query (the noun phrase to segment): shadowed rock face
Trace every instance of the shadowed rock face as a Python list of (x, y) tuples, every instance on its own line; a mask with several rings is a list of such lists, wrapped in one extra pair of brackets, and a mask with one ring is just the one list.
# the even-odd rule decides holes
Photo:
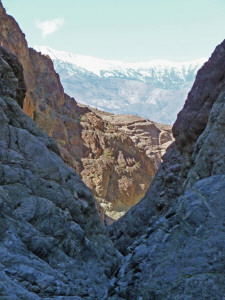
[(142, 201), (138, 205), (134, 207), (122, 218), (110, 227), (109, 231), (119, 250), (125, 253), (128, 246), (132, 244), (140, 235), (144, 234), (150, 220), (158, 217), (168, 210), (171, 206), (176, 198), (182, 194), (186, 187), (190, 187), (196, 182), (201, 179), (216, 174), (224, 173), (224, 110), (225, 72), (225, 42), (218, 46), (208, 61), (198, 73), (192, 89), (189, 94), (183, 109), (178, 115), (178, 117), (173, 127), (175, 142), (171, 144), (163, 158), (163, 162), (160, 167), (150, 187)]
[(122, 262), (122, 265), (112, 280), (107, 299), (189, 299), (222, 299), (225, 293), (225, 287), (224, 282), (225, 278), (224, 271), (225, 248), (224, 241), (225, 232), (224, 227), (225, 206), (224, 202), (225, 188), (225, 175), (216, 175), (200, 180), (195, 184), (180, 197), (175, 202), (170, 210), (156, 222), (149, 226), (144, 235), (134, 244), (129, 248), (129, 252)]
[(163, 162), (143, 200), (135, 206), (122, 218), (110, 226), (109, 230), (116, 245), (120, 251), (127, 254), (123, 260), (121, 266), (113, 276), (107, 299), (212, 299), (222, 299), (225, 293), (224, 274), (225, 246), (224, 242), (225, 232), (224, 224), (225, 212), (225, 92), (225, 40), (215, 51), (209, 60), (198, 73), (195, 83), (182, 110), (179, 114), (174, 126), (173, 131), (176, 138), (163, 158)]
[[(55, 71), (52, 62), (48, 56), (44, 56), (32, 49), (28, 48), (24, 35), (15, 20), (6, 13), (0, 1), (0, 44), (16, 55), (23, 67), (25, 80), (27, 88), (26, 97), (20, 97), (25, 100), (20, 103), (25, 113), (33, 119), (42, 132), (46, 133), (56, 141), (63, 159), (68, 165), (76, 170), (86, 184), (92, 191), (102, 220), (108, 224), (119, 218), (132, 206), (139, 202), (146, 192), (157, 170), (163, 153), (172, 140), (171, 127), (155, 123), (142, 119), (142, 126), (139, 121), (133, 121), (127, 126), (125, 118), (115, 119), (113, 115), (107, 117), (104, 113), (80, 105), (72, 98), (65, 94), (58, 75)], [(20, 89), (22, 94), (22, 86)]]
[(39, 130), (31, 119), (25, 114), (17, 103), (21, 104), (21, 94), (18, 98), (20, 86), (25, 92), (25, 84), (23, 79), (22, 68), (15, 56), (0, 48), (0, 267), (0, 298), (4, 297), (8, 299), (42, 299), (46, 297), (75, 295), (89, 299), (102, 298), (107, 288), (108, 277), (115, 268), (118, 262), (118, 255), (106, 233), (96, 211), (93, 197), (74, 170), (66, 166), (60, 157), (58, 148), (54, 141)]
[[(13, 72), (12, 74), (5, 72), (5, 67), (7, 70), (7, 66), (3, 63), (2, 63), (1, 72), (1, 73), (6, 75), (1, 78), (1, 88), (0, 93), (3, 94), (7, 94), (13, 96), (16, 100), (22, 109), (24, 98), (25, 98), (26, 88), (23, 75), (23, 70), (21, 64), (18, 64), (18, 62), (17, 58), (9, 53), (5, 48), (1, 47), (0, 47), (2, 62), (3, 62), (6, 61), (10, 66)], [(14, 85), (10, 86), (9, 87), (9, 83), (14, 83)], [(16, 85), (16, 90), (15, 88)]]

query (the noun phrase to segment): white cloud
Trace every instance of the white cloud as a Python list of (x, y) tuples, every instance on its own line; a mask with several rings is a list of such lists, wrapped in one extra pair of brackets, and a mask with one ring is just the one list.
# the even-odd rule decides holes
[(54, 18), (56, 19), (43, 21), (42, 22), (38, 20), (37, 22), (36, 20), (36, 25), (40, 30), (41, 28), (43, 38), (47, 37), (46, 36), (51, 34), (58, 30), (64, 23), (64, 19), (62, 18)]

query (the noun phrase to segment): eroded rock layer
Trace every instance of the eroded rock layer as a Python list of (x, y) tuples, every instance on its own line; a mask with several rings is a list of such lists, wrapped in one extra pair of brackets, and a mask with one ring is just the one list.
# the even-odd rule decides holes
[[(145, 119), (133, 121), (131, 116), (114, 118), (111, 114), (111, 118), (90, 108), (80, 105), (72, 98), (65, 94), (58, 75), (55, 71), (51, 60), (48, 56), (44, 56), (28, 47), (24, 35), (15, 20), (7, 15), (0, 1), (0, 44), (16, 55), (23, 67), (25, 80), (27, 88), (26, 96), (22, 104), (24, 112), (33, 119), (41, 131), (52, 137), (56, 142), (60, 150), (63, 159), (69, 166), (75, 169), (92, 191), (102, 219), (107, 224), (112, 222), (122, 216), (130, 207), (139, 202), (146, 192), (156, 172), (163, 153), (172, 140), (171, 127), (153, 123)], [(127, 125), (127, 121), (130, 117), (131, 122)]]
[(170, 126), (151, 122), (151, 121), (138, 117), (129, 115), (113, 115), (92, 109), (92, 112), (82, 115), (81, 125), (83, 126), (82, 137), (89, 152), (88, 156), (83, 155), (81, 159), (83, 167), (81, 174), (83, 180), (92, 190), (99, 206), (99, 209), (106, 224), (120, 217), (144, 196), (158, 168), (161, 158), (172, 139)]

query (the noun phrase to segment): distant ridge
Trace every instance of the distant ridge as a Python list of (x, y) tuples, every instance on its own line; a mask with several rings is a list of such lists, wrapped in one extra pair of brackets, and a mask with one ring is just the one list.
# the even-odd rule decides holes
[(193, 83), (198, 70), (206, 60), (205, 58), (187, 62), (174, 62), (166, 60), (155, 60), (144, 62), (131, 63), (119, 61), (105, 60), (93, 57), (73, 54), (68, 52), (55, 50), (49, 47), (43, 46), (35, 46), (35, 49), (43, 54), (50, 56), (54, 63), (55, 69), (59, 74), (66, 93), (76, 98), (78, 102), (112, 113), (121, 114), (135, 114), (151, 120), (162, 123), (171, 124), (175, 121), (177, 114), (183, 106), (184, 102)]
[[(34, 46), (35, 50), (36, 50), (50, 56), (52, 60), (53, 59), (58, 59), (64, 62), (71, 63), (87, 70), (97, 75), (105, 75), (100, 71), (110, 71), (119, 70), (128, 76), (128, 70), (133, 70), (141, 72), (143, 70), (150, 71), (153, 67), (158, 71), (162, 71), (166, 69), (170, 69), (175, 68), (179, 71), (181, 76), (187, 72), (191, 69), (200, 68), (207, 58), (202, 58), (190, 61), (180, 62), (175, 62), (167, 60), (155, 60), (135, 62), (127, 62), (116, 60), (106, 60), (90, 56), (80, 55), (73, 54), (69, 52), (56, 50), (50, 47), (44, 46)], [(148, 73), (143, 74), (143, 78)]]

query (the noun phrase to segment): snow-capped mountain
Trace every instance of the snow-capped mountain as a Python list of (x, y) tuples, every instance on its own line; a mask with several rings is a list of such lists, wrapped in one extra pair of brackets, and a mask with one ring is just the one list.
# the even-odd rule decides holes
[(58, 51), (48, 47), (42, 46), (36, 46), (35, 49), (43, 54), (50, 56), (54, 63), (55, 69), (59, 74), (66, 93), (75, 98), (78, 102), (110, 112), (120, 114), (136, 114), (157, 122), (171, 124), (175, 121), (177, 113), (181, 110), (187, 95), (194, 81), (198, 69), (202, 66), (206, 59), (201, 59), (193, 61), (180, 63), (163, 60), (157, 60), (146, 62), (132, 63), (128, 63), (120, 61), (104, 60), (88, 56), (76, 55), (62, 51)]

